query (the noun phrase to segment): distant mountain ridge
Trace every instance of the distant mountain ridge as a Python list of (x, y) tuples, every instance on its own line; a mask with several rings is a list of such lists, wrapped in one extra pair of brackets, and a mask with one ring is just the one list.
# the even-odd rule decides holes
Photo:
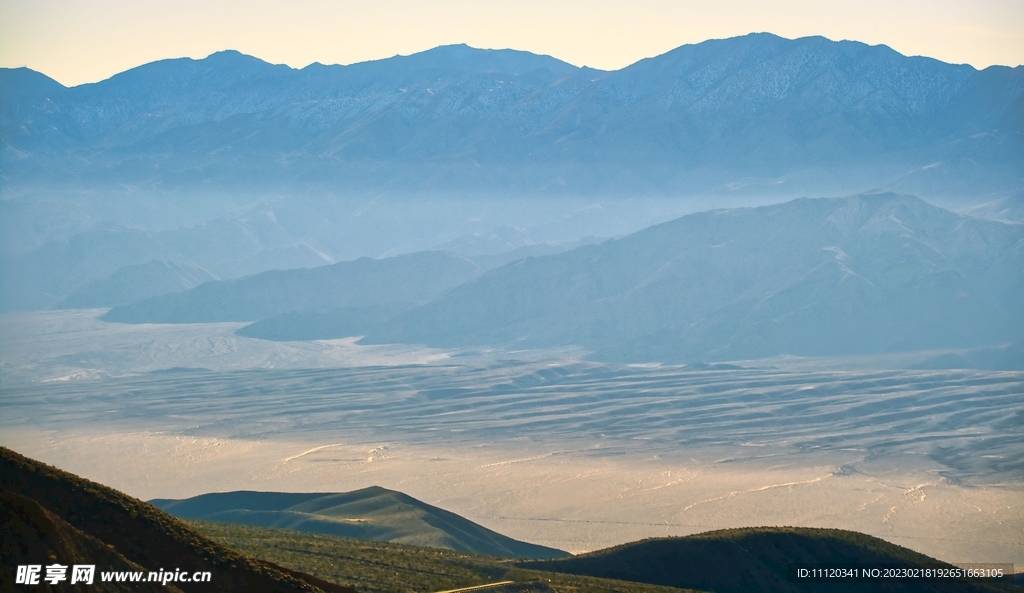
[[(265, 214), (244, 220), (216, 219), (200, 225), (155, 232), (136, 228), (95, 230), (76, 234), (65, 240), (51, 241), (30, 252), (0, 257), (0, 310), (48, 307), (107, 307), (134, 302), (143, 298), (194, 286), (206, 280), (235, 278), (272, 269), (307, 268), (333, 263), (331, 259), (303, 242), (296, 242), (267, 220)], [(187, 280), (172, 269), (189, 269)], [(9, 234), (0, 231), (0, 237), (10, 240)]]
[(89, 282), (58, 303), (57, 308), (103, 308), (129, 304), (166, 293), (176, 292), (192, 288), (204, 282), (218, 279), (205, 269), (195, 266), (166, 261), (152, 260), (151, 263), (122, 267), (109, 277)]
[(41, 185), (55, 189), (130, 186), (136, 191), (323, 191), (363, 191), (531, 194), (640, 193), (671, 194), (759, 178), (794, 180), (811, 172), (857, 184), (910, 183), (939, 190), (934, 183), (958, 178), (961, 191), (977, 191), (962, 180), (1003, 186), (1021, 181), (1024, 158), (1024, 68), (993, 67), (983, 70), (901, 55), (887, 47), (813, 37), (791, 40), (763, 33), (684, 46), (612, 73), (578, 68), (550, 57), (509, 50), (478, 50), (462, 45), (440, 47), (417, 54), (345, 66), (311, 65), (298, 71), (227, 50), (201, 60), (166, 60), (141, 66), (101, 82), (69, 88), (24, 69), (0, 70), (2, 150), (7, 192)]
[(108, 321), (135, 323), (185, 323), (235, 321), (253, 321), (291, 312), (322, 312), (349, 307), (396, 307), (400, 310), (429, 301), (448, 289), (466, 282), (480, 273), (481, 269), (469, 259), (447, 252), (421, 252), (377, 260), (368, 258), (309, 269), (275, 270), (233, 280), (208, 282), (186, 291), (166, 294), (110, 309), (102, 318)]

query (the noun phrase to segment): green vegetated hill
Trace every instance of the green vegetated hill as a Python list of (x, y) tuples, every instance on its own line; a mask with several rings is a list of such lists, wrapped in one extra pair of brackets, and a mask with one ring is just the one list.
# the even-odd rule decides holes
[[(764, 528), (727, 530), (676, 538), (646, 540), (571, 558), (543, 561), (519, 561), (432, 548), (214, 522), (193, 521), (189, 524), (208, 537), (249, 555), (309, 572), (315, 576), (371, 593), (397, 593), (449, 589), (511, 580), (515, 584), (488, 590), (500, 593), (515, 591), (666, 593), (691, 590), (722, 592), (745, 591), (890, 591), (894, 592), (991, 591), (1024, 591), (1021, 587), (1003, 583), (970, 583), (961, 581), (939, 584), (928, 582), (862, 583), (839, 586), (832, 584), (795, 584), (787, 582), (786, 569), (790, 563), (810, 562), (885, 563), (917, 566), (949, 566), (925, 556), (860, 533), (838, 530), (794, 528)], [(688, 575), (704, 584), (679, 584)]]
[(518, 563), (523, 567), (565, 573), (731, 593), (770, 591), (896, 591), (917, 592), (1024, 591), (1008, 583), (988, 583), (960, 581), (941, 582), (917, 580), (898, 580), (855, 583), (791, 583), (787, 574), (789, 565), (807, 563), (855, 565), (884, 564), (908, 566), (952, 566), (905, 548), (868, 535), (845, 530), (785, 527), (761, 527), (723, 530), (683, 537), (649, 539), (564, 559)]
[[(201, 535), (183, 523), (150, 505), (113, 489), (25, 457), (0, 446), (0, 500), (4, 509), (3, 542), (0, 552), (3, 591), (14, 590), (14, 567), (25, 564), (95, 564), (97, 575), (89, 591), (118, 591), (120, 585), (99, 582), (101, 571), (136, 570), (157, 571), (162, 570), (211, 571), (212, 580), (207, 583), (174, 583), (181, 591), (244, 592), (264, 591), (317, 593), (322, 592), (344, 593), (352, 591), (313, 577), (249, 558)], [(175, 590), (152, 585), (151, 590)], [(129, 590), (147, 590), (140, 586)]]
[(150, 503), (179, 518), (205, 520), (293, 530), (314, 533), (345, 536), (359, 539), (401, 543), (514, 558), (553, 558), (569, 556), (568, 552), (516, 540), (490, 530), (451, 512), (430, 505), (402, 493), (378, 487), (371, 487), (347, 493), (290, 493), (245, 491), (206, 494), (182, 500), (155, 499)]
[(294, 568), (298, 567), (320, 578), (346, 585), (366, 593), (397, 593), (439, 591), (505, 581), (515, 581), (513, 585), (487, 590), (494, 593), (526, 592), (530, 591), (568, 593), (679, 593), (680, 589), (647, 584), (575, 575), (560, 574), (520, 568), (510, 559), (421, 546), (361, 540), (337, 536), (205, 521), (189, 521), (191, 526), (217, 542), (251, 556)]

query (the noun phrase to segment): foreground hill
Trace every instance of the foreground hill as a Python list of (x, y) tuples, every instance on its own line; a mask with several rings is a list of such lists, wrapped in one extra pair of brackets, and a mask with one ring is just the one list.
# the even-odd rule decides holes
[(0, 502), (5, 510), (3, 548), (4, 580), (13, 579), (13, 567), (22, 564), (46, 564), (57, 562), (67, 565), (83, 559), (96, 564), (96, 585), (86, 590), (107, 591), (126, 590), (110, 584), (99, 585), (99, 572), (106, 570), (137, 570), (154, 571), (179, 568), (185, 571), (210, 571), (210, 583), (173, 583), (182, 591), (250, 592), (255, 591), (352, 593), (351, 589), (336, 586), (312, 577), (243, 556), (202, 536), (184, 524), (150, 505), (107, 487), (22, 456), (0, 446)]
[(401, 314), (364, 339), (364, 343), (407, 342), (446, 347), (503, 344), (525, 347), (575, 344), (595, 351), (598, 357), (619, 361), (725, 360), (779, 355), (837, 355), (945, 348), (972, 348), (1011, 342), (1024, 333), (1024, 314), (1018, 304), (1024, 296), (1024, 226), (958, 215), (907, 195), (872, 194), (832, 199), (802, 199), (778, 205), (697, 213), (641, 231), (624, 238), (545, 257), (529, 258), (495, 269), (419, 308)]
[[(101, 570), (151, 570), (169, 567), (212, 572), (210, 584), (173, 583), (181, 591), (291, 591), (352, 593), (343, 583), (371, 593), (439, 590), (511, 581), (496, 592), (671, 593), (671, 587), (692, 587), (706, 591), (862, 591), (875, 590), (921, 592), (964, 591), (1021, 591), (1011, 584), (958, 580), (941, 583), (904, 580), (837, 587), (833, 584), (794, 584), (787, 582), (787, 568), (794, 563), (887, 563), (910, 567), (950, 567), (928, 557), (863, 534), (841, 530), (790, 528), (760, 528), (725, 530), (680, 538), (646, 540), (574, 557), (540, 561), (521, 561), (449, 550), (233, 524), (196, 521), (185, 524), (147, 504), (106, 487), (0, 448), (0, 506), (5, 512), (0, 560), (8, 568), (3, 574), (4, 590), (12, 590), (13, 565), (34, 563), (88, 561)], [(126, 589), (107, 583), (82, 590), (119, 591)], [(216, 506), (198, 497), (182, 506)], [(274, 508), (280, 495), (260, 498)]]
[(279, 565), (301, 569), (323, 579), (353, 587), (364, 593), (400, 593), (448, 590), (511, 581), (508, 585), (486, 589), (495, 593), (681, 593), (681, 589), (641, 583), (517, 568), (511, 559), (395, 543), (360, 540), (336, 536), (205, 521), (189, 521), (190, 526), (219, 543), (252, 556), (270, 560)]
[(480, 273), (480, 268), (470, 260), (451, 253), (439, 252), (421, 252), (413, 254), (377, 260), (366, 258), (308, 269), (276, 270), (234, 280), (208, 282), (187, 291), (162, 295), (136, 303), (111, 309), (103, 318), (108, 321), (135, 323), (183, 323), (229, 321), (253, 321), (284, 313), (329, 311), (344, 307), (399, 306), (426, 302), (452, 287), (464, 283)]
[[(91, 564), (110, 571), (146, 571), (144, 567), (126, 559), (123, 555), (100, 540), (77, 529), (44, 508), (35, 500), (4, 490), (0, 490), (0, 506), (5, 520), (0, 529), (0, 553), (5, 569), (1, 582), (3, 591), (15, 591), (12, 570), (14, 566), (28, 564), (44, 564), (58, 561), (66, 565)], [(115, 583), (104, 584), (103, 590), (114, 591), (158, 590), (164, 587), (160, 584)], [(44, 582), (33, 589), (42, 591), (59, 590)], [(168, 584), (167, 591), (181, 591), (175, 585)], [(80, 586), (71, 589), (81, 590)]]
[[(198, 521), (190, 523), (200, 532), (232, 548), (286, 566), (299, 567), (319, 577), (374, 593), (403, 593), (409, 590), (447, 589), (510, 580), (515, 584), (494, 591), (641, 592), (696, 590), (724, 593), (751, 591), (841, 591), (940, 592), (1023, 591), (1009, 583), (957, 581), (938, 586), (928, 582), (859, 583), (843, 585), (787, 582), (787, 568), (790, 563), (839, 561), (846, 563), (880, 562), (905, 566), (950, 566), (901, 547), (859, 533), (837, 530), (794, 528), (765, 528), (726, 530), (678, 538), (646, 540), (565, 559), (511, 562), (497, 558), (400, 544), (362, 541), (339, 537), (221, 523)], [(680, 585), (681, 579), (690, 578), (703, 584)]]
[(422, 502), (402, 493), (378, 487), (371, 487), (348, 493), (289, 493), (244, 491), (206, 494), (183, 500), (156, 499), (149, 503), (181, 519), (197, 519), (275, 528), (364, 539), (417, 545), (514, 558), (555, 558), (569, 555), (563, 551), (515, 540), (487, 529), (455, 514)]
[(716, 531), (684, 537), (645, 540), (565, 559), (519, 563), (521, 567), (678, 587), (689, 587), (721, 593), (812, 591), (866, 591), (873, 590), (919, 592), (956, 592), (1021, 590), (1008, 584), (971, 582), (956, 580), (944, 583), (931, 581), (897, 580), (839, 584), (831, 583), (796, 583), (789, 580), (787, 573), (789, 565), (798, 563), (883, 564), (909, 566), (951, 566), (910, 550), (861, 533), (841, 530), (779, 527), (764, 527)]

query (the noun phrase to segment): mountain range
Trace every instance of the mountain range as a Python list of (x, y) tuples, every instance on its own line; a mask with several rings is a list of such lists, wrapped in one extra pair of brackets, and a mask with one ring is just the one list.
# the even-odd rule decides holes
[(397, 316), (368, 337), (363, 343), (409, 342), (448, 347), (502, 344), (529, 347), (574, 344), (594, 351), (597, 357), (626, 362), (740, 359), (787, 354), (816, 356), (973, 347), (1014, 341), (1024, 334), (1024, 320), (1019, 305), (1024, 286), (1024, 227), (955, 214), (906, 195), (868, 194), (839, 199), (801, 199), (777, 205), (697, 213), (614, 240), (558, 254), (521, 260), (496, 269), (449, 291), (430, 303)]
[(855, 189), (897, 182), (901, 188), (978, 193), (1020, 184), (1024, 151), (1024, 69), (994, 66), (983, 70), (900, 54), (886, 47), (814, 37), (791, 40), (761, 33), (685, 46), (613, 72), (574, 67), (555, 58), (510, 50), (479, 50), (463, 45), (446, 46), (416, 54), (345, 66), (312, 65), (298, 70), (226, 50), (202, 60), (180, 59), (150, 63), (93, 84), (67, 88), (37, 72), (21, 69), (0, 71), (5, 194), (49, 189), (180, 193), (359, 192), (411, 195), (438, 193), (524, 195), (675, 195), (757, 179), (793, 182), (809, 175), (833, 189)]
[(368, 258), (309, 269), (277, 270), (233, 280), (205, 283), (188, 291), (171, 293), (111, 309), (103, 318), (109, 321), (136, 323), (185, 323), (231, 321), (252, 321), (290, 312), (320, 312), (346, 307), (388, 306), (405, 308), (431, 300), (446, 290), (463, 283), (478, 275), (482, 270), (469, 259), (447, 252), (421, 252), (377, 260)]
[(1024, 178), (1024, 67), (993, 66), (983, 70), (900, 54), (887, 47), (815, 37), (791, 39), (761, 33), (688, 45), (611, 72), (577, 67), (554, 58), (513, 50), (479, 50), (461, 44), (349, 66), (313, 64), (299, 70), (227, 50), (199, 60), (173, 59), (146, 64), (99, 82), (69, 88), (26, 68), (0, 71), (0, 311), (54, 307), (91, 282), (109, 279), (122, 267), (161, 262), (201, 268), (216, 278), (229, 279), (273, 269), (312, 267), (340, 261), (439, 249), (474, 256), (509, 247), (572, 242), (588, 236), (620, 236), (694, 211), (777, 202), (799, 197), (849, 195), (879, 188), (914, 195), (948, 207), (998, 219), (1020, 220), (1019, 198)]
[[(1018, 305), (1024, 290), (1024, 225), (957, 214), (909, 196), (878, 192), (842, 198), (802, 199), (775, 205), (695, 213), (624, 237), (560, 252), (520, 258), (487, 271), (467, 258), (439, 252), (343, 263), (313, 269), (265, 273), (237, 280), (217, 282), (111, 309), (103, 319), (134, 323), (260, 320), (238, 332), (249, 337), (292, 340), (363, 336), (363, 344), (410, 343), (449, 348), (474, 347), (527, 348), (578, 345), (594, 357), (617, 362), (687, 362), (758, 358), (785, 354), (811, 356), (944, 349), (980, 349), (1018, 341), (1024, 333), (1024, 317)], [(1007, 358), (999, 348), (990, 353)]]

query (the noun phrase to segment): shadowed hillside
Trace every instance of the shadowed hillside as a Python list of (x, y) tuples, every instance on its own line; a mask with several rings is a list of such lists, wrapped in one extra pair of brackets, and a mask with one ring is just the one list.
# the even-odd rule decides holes
[(372, 487), (352, 492), (336, 494), (312, 493), (308, 494), (246, 491), (206, 494), (183, 500), (154, 500), (150, 503), (181, 519), (198, 519), (286, 529), (364, 539), (435, 547), (473, 553), (516, 558), (555, 558), (569, 555), (563, 551), (515, 540), (492, 531), (445, 510), (431, 506), (402, 493), (378, 487)]
[[(202, 536), (184, 524), (150, 505), (107, 487), (22, 456), (4, 447), (0, 447), (0, 487), (5, 491), (2, 498), (5, 509), (5, 532), (3, 552), (4, 578), (13, 578), (13, 567), (19, 564), (48, 564), (54, 561), (67, 564), (86, 559), (95, 564), (97, 572), (138, 566), (149, 572), (162, 569), (211, 572), (212, 580), (207, 583), (174, 583), (182, 591), (249, 592), (255, 591), (304, 592), (331, 591), (343, 593), (352, 591), (325, 582), (326, 589), (306, 580), (304, 575), (291, 571), (285, 572), (265, 563), (245, 557)], [(87, 590), (119, 590), (94, 586)]]
[(795, 583), (788, 580), (787, 571), (790, 564), (805, 563), (865, 564), (878, 563), (908, 566), (951, 566), (910, 550), (861, 533), (841, 530), (781, 527), (766, 527), (715, 531), (686, 537), (645, 540), (569, 558), (542, 562), (521, 562), (521, 567), (679, 587), (690, 587), (719, 593), (825, 591), (977, 592), (1021, 589), (1012, 585), (958, 581), (947, 582), (900, 580), (840, 584), (832, 583)]
[[(47, 510), (34, 500), (5, 490), (0, 490), (0, 508), (5, 520), (0, 529), (0, 560), (3, 564), (3, 574), (0, 578), (0, 590), (15, 591), (14, 567), (18, 565), (34, 564), (45, 565), (58, 562), (70, 566), (78, 564), (97, 566), (99, 570), (122, 571), (145, 571), (144, 567), (128, 560), (114, 548), (108, 546), (98, 539), (80, 531)], [(181, 591), (170, 583), (165, 589), (162, 584), (106, 583), (101, 590), (110, 591), (155, 591), (160, 590)], [(53, 586), (41, 579), (39, 585), (33, 586), (32, 590), (44, 591), (69, 590), (81, 592), (100, 588), (78, 584), (70, 586), (70, 578), (60, 586)]]

